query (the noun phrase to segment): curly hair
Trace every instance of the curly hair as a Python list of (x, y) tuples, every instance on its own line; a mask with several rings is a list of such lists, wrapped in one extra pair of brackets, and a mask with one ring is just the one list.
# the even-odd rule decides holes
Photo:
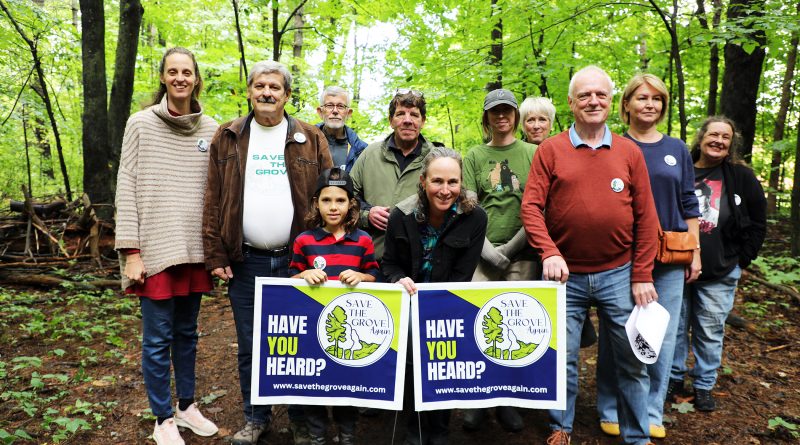
[(723, 123), (729, 125), (733, 134), (728, 155), (724, 161), (732, 164), (747, 165), (741, 158), (739, 154), (743, 140), (741, 134), (737, 129), (735, 123), (728, 117), (721, 115), (709, 116), (702, 124), (698, 130), (690, 147), (690, 151), (693, 162), (697, 162), (700, 158), (701, 152), (700, 146), (709, 126), (713, 123)]
[[(441, 158), (450, 158), (456, 160), (462, 173), (461, 178), (463, 184), (463, 176), (462, 159), (459, 153), (452, 149), (438, 146), (431, 149), (424, 159), (421, 171), (421, 178), (426, 178), (429, 166), (435, 160)], [(414, 211), (416, 222), (426, 222), (428, 219), (429, 202), (421, 181), (418, 185), (418, 202), (417, 207)], [(464, 213), (471, 213), (478, 204), (477, 200), (473, 197), (468, 197), (462, 183), (461, 192), (455, 201)]]

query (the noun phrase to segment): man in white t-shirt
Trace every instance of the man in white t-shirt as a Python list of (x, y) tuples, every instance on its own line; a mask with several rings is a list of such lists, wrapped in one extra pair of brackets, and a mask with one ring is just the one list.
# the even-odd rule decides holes
[(203, 224), (203, 238), (206, 268), (215, 276), (229, 283), (229, 295), (237, 331), (239, 377), (244, 406), (245, 426), (232, 437), (234, 445), (254, 445), (267, 430), (271, 421), (271, 406), (251, 405), (250, 398), (254, 312), (254, 280), (256, 276), (287, 277), (292, 241), (305, 228), (304, 218), (309, 208), (319, 174), (332, 166), (327, 140), (320, 130), (285, 113), (284, 108), (291, 96), (292, 75), (284, 65), (273, 61), (255, 63), (248, 76), (247, 89), (253, 111), (246, 116), (222, 125), (211, 142)]

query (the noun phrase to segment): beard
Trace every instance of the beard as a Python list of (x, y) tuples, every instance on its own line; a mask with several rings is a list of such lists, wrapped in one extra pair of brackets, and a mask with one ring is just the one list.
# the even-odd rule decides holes
[(343, 128), (345, 126), (345, 122), (342, 118), (341, 120), (325, 120), (324, 124), (327, 128), (331, 129), (336, 130)]

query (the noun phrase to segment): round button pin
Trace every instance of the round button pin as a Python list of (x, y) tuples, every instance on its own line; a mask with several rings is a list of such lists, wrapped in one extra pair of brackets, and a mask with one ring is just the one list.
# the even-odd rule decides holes
[(671, 166), (675, 166), (677, 163), (677, 161), (675, 157), (671, 155), (667, 155), (664, 157), (664, 161), (667, 165)]
[(313, 261), (313, 265), (315, 269), (321, 270), (325, 269), (326, 265), (326, 261), (324, 257), (320, 256), (316, 256)]
[(202, 139), (198, 139), (197, 144), (197, 149), (201, 152), (206, 152), (208, 149), (208, 142), (204, 139), (200, 138)]
[(611, 182), (611, 189), (615, 192), (617, 193), (621, 192), (624, 188), (624, 182), (619, 178), (614, 178)]
[(294, 139), (299, 143), (304, 143), (306, 140), (306, 136), (302, 133), (298, 132), (294, 134)]

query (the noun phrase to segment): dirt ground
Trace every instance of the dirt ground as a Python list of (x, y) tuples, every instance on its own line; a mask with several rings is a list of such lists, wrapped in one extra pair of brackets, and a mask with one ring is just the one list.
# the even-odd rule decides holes
[[(727, 326), (723, 364), (715, 392), (719, 408), (713, 413), (665, 411), (667, 438), (655, 443), (692, 444), (749, 444), (800, 443), (786, 427), (768, 428), (770, 420), (779, 417), (791, 425), (800, 424), (800, 344), (798, 340), (800, 314), (797, 303), (789, 297), (746, 278), (740, 284), (734, 313), (754, 322), (751, 330)], [(188, 445), (229, 443), (230, 436), (242, 426), (241, 399), (236, 368), (236, 336), (229, 302), (221, 292), (204, 299), (199, 321), (201, 334), (197, 362), (197, 398), (204, 413), (220, 427), (220, 432), (212, 438), (201, 438), (187, 431), (182, 434)], [(77, 399), (93, 402), (118, 401), (98, 428), (72, 435), (61, 443), (92, 445), (119, 443), (132, 444), (152, 444), (153, 420), (146, 415), (147, 403), (139, 362), (138, 319), (131, 317), (123, 321), (129, 333), (124, 359), (103, 359), (91, 368), (93, 375), (114, 376), (114, 384), (86, 384), (73, 387), (63, 403), (73, 403)], [(543, 444), (549, 432), (545, 411), (522, 410), (526, 425), (523, 431), (515, 434), (507, 433), (493, 420), (481, 432), (469, 433), (462, 431), (462, 413), (452, 411), (450, 444)], [(595, 406), (595, 346), (581, 351), (580, 387), (573, 438), (573, 444), (618, 444), (618, 439), (605, 436), (600, 432)], [(357, 438), (359, 444), (381, 445), (402, 443), (404, 420), (396, 417), (395, 412), (382, 411), (375, 417), (359, 419)], [(35, 338), (17, 337), (14, 342), (0, 341), (0, 359), (8, 361), (13, 357), (43, 354), (44, 346)], [(276, 406), (272, 431), (261, 444), (291, 444), (285, 406)], [(34, 424), (22, 414), (9, 409), (10, 404), (0, 399), (0, 426), (8, 430)], [(780, 252), (784, 245), (784, 235), (773, 228), (766, 251)], [(41, 431), (34, 441), (13, 443), (54, 443)], [(0, 338), (19, 335), (13, 325)], [(69, 366), (69, 362), (54, 361), (52, 366)], [(764, 308), (761, 316), (746, 308)], [(107, 348), (101, 341), (86, 347)], [(335, 437), (335, 430), (330, 428), (329, 439)], [(0, 386), (10, 381), (0, 378)]]

